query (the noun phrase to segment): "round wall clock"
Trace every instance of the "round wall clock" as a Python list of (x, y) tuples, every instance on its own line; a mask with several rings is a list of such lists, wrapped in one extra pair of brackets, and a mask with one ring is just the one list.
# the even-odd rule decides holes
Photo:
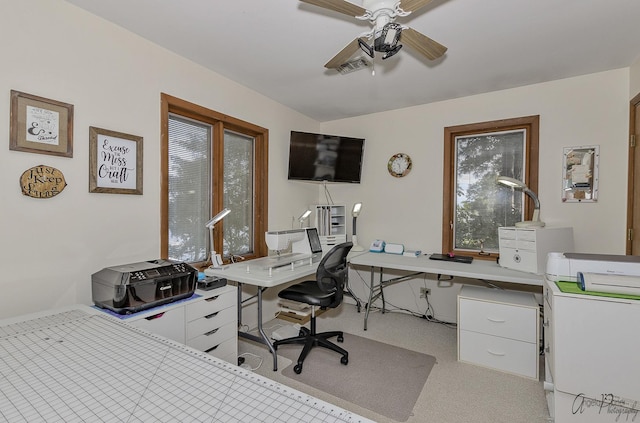
[(403, 153), (399, 153), (392, 156), (391, 157), (388, 162), (388, 170), (391, 175), (395, 177), (403, 177), (407, 175), (411, 170), (412, 166), (412, 162), (410, 156)]

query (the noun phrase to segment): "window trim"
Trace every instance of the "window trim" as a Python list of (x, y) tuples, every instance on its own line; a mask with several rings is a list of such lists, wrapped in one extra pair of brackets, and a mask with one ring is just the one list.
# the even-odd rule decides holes
[[(494, 260), (498, 255), (497, 253), (461, 251), (456, 251), (453, 247), (453, 227), (455, 198), (454, 200), (455, 189), (453, 185), (455, 181), (455, 143), (456, 137), (467, 136), (478, 134), (526, 129), (525, 164), (525, 182), (532, 191), (538, 193), (539, 151), (539, 115), (528, 116), (447, 127), (444, 128), (443, 208), (442, 219), (442, 253), (453, 252), (471, 256), (481, 259)], [(534, 207), (533, 201), (529, 196), (525, 196), (524, 213), (527, 219), (531, 219)]]
[[(242, 255), (247, 259), (263, 257), (268, 254), (265, 238), (268, 219), (268, 129), (250, 123), (203, 107), (161, 92), (161, 187), (160, 198), (161, 202), (160, 249), (161, 258), (168, 258), (169, 247), (168, 243), (169, 221), (168, 217), (169, 161), (168, 137), (169, 117), (170, 113), (212, 124), (212, 136), (216, 139), (224, 140), (224, 129), (230, 130), (255, 137), (254, 210), (254, 242), (252, 254)], [(214, 143), (212, 177), (213, 201), (212, 210), (219, 211), (223, 208), (223, 142)], [(223, 251), (223, 231), (217, 229), (214, 233), (215, 251)], [(197, 267), (205, 267), (205, 262), (192, 263)]]

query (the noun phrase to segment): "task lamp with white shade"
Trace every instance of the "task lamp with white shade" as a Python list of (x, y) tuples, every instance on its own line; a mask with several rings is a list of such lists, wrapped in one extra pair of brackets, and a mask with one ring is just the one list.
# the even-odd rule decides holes
[(303, 228), (303, 222), (310, 216), (311, 212), (311, 210), (307, 209), (298, 219), (300, 226), (300, 228)]
[(222, 265), (222, 259), (220, 254), (216, 254), (214, 243), (214, 228), (215, 224), (222, 220), (226, 216), (230, 213), (229, 209), (225, 208), (211, 219), (207, 222), (205, 226), (209, 229), (210, 234), (211, 262), (212, 260), (211, 268), (220, 268)]
[(506, 176), (497, 176), (496, 182), (511, 188), (522, 190), (526, 194), (531, 197), (534, 202), (534, 209), (532, 219), (533, 220), (517, 222), (515, 224), (516, 227), (544, 227), (545, 223), (541, 221), (539, 217), (540, 209), (540, 203), (536, 194), (522, 181)]
[(364, 248), (358, 244), (356, 232), (356, 220), (360, 213), (362, 207), (362, 203), (358, 202), (359, 203), (355, 203), (352, 210), (353, 222), (352, 226), (353, 228), (352, 242), (353, 246), (350, 251), (364, 251)]

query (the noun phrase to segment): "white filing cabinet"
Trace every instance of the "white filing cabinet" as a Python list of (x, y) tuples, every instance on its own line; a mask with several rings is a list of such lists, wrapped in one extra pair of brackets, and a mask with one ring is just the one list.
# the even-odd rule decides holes
[(545, 279), (543, 290), (544, 303), (545, 377), (544, 387), (550, 414), (556, 423), (628, 422), (640, 420), (640, 383), (637, 378), (640, 373), (640, 341), (637, 335), (640, 318), (640, 300), (622, 299), (561, 292), (555, 283)]
[(530, 273), (543, 274), (546, 268), (547, 256), (549, 252), (570, 252), (574, 251), (573, 229), (569, 227), (498, 227), (499, 239), (499, 264), (503, 267)]
[(195, 290), (199, 297), (142, 311), (123, 320), (133, 325), (205, 352), (237, 365), (237, 290), (235, 286), (228, 285), (223, 287), (208, 291)]
[(539, 359), (539, 306), (533, 293), (495, 289), (465, 285), (461, 288), (458, 298), (458, 360), (534, 379), (538, 379)]

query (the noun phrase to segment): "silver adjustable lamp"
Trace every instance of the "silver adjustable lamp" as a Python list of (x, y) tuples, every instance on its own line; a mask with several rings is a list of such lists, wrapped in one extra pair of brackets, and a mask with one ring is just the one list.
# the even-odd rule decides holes
[(359, 202), (354, 204), (352, 211), (353, 221), (352, 226), (353, 230), (352, 241), (353, 246), (350, 251), (364, 251), (364, 248), (358, 244), (356, 232), (356, 222), (361, 210), (362, 204)]
[(230, 213), (229, 209), (225, 208), (211, 219), (207, 222), (205, 226), (209, 229), (210, 237), (211, 261), (212, 263), (210, 267), (213, 268), (220, 268), (222, 265), (222, 259), (220, 254), (216, 254), (214, 243), (214, 228), (215, 224), (222, 220), (226, 216)]
[(306, 219), (310, 216), (311, 212), (309, 209), (305, 211), (298, 219), (300, 226), (300, 228), (303, 228), (303, 224)]
[(515, 223), (515, 227), (544, 227), (545, 223), (541, 221), (539, 217), (540, 209), (540, 203), (536, 194), (522, 181), (506, 176), (498, 176), (496, 182), (511, 188), (522, 190), (526, 194), (531, 197), (534, 202), (534, 208), (532, 220), (528, 221), (523, 221)]

